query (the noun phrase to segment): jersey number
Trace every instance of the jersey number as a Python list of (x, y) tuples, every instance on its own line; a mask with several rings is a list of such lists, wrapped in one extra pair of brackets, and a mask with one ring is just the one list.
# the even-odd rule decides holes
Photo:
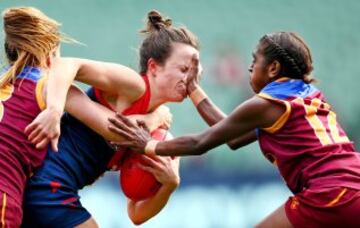
[[(336, 115), (334, 112), (330, 111), (330, 107), (328, 104), (324, 103), (319, 99), (313, 99), (310, 105), (304, 104), (304, 99), (298, 99), (296, 102), (304, 105), (306, 113), (306, 118), (310, 125), (314, 129), (315, 133), (322, 145), (327, 145), (335, 143), (340, 143), (349, 142), (348, 136), (340, 136), (339, 129), (337, 126)], [(321, 120), (317, 114), (319, 108), (323, 103), (323, 108), (328, 111), (327, 118), (326, 116), (327, 122)]]

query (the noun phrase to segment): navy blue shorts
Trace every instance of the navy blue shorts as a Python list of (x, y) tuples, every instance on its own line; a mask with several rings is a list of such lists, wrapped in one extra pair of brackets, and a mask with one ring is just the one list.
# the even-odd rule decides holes
[(24, 198), (24, 218), (22, 227), (57, 227), (62, 228), (73, 227), (82, 223), (89, 219), (91, 216), (89, 212), (81, 205), (79, 196), (77, 190), (63, 184), (59, 181), (55, 181), (41, 176), (34, 175), (29, 181)]

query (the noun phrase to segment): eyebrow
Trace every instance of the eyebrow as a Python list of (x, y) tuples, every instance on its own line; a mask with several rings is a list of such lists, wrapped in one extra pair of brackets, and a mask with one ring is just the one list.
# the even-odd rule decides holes
[(256, 57), (255, 52), (252, 52), (252, 57), (255, 58)]

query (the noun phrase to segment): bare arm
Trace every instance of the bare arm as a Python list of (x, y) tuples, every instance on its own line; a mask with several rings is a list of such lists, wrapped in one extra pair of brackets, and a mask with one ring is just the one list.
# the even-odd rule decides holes
[[(113, 141), (123, 140), (123, 137), (110, 131), (108, 128), (108, 118), (112, 117), (116, 114), (107, 108), (93, 101), (82, 91), (78, 88), (74, 86), (70, 87), (65, 106), (66, 111), (82, 122), (90, 128), (108, 140)], [(143, 120), (150, 129), (153, 130), (162, 125), (165, 120), (166, 122), (168, 118), (167, 116), (163, 117), (164, 115), (171, 115), (170, 112), (167, 114), (166, 108), (165, 110), (156, 109), (153, 113), (146, 114), (141, 116), (139, 115), (129, 116), (130, 120), (137, 121), (135, 120), (139, 119)]]
[[(285, 112), (285, 106), (255, 96), (254, 97), (243, 103), (239, 106), (227, 117), (200, 134), (184, 136), (165, 142), (158, 142), (155, 151), (156, 154), (164, 156), (172, 155), (176, 156), (193, 155), (199, 155), (204, 153), (211, 149), (237, 137), (241, 136), (258, 128), (265, 128), (273, 125), (278, 118)], [(147, 142), (151, 140), (149, 133), (135, 126), (130, 126), (123, 121), (120, 120), (125, 118), (119, 115), (119, 119), (111, 118), (110, 121), (113, 124), (109, 126), (111, 130), (125, 137), (127, 141), (125, 142), (119, 143), (119, 145), (131, 148), (135, 151), (144, 152)]]
[[(144, 82), (139, 74), (133, 70), (120, 64), (76, 58), (61, 58), (55, 61), (50, 72), (51, 75), (49, 79), (48, 91), (48, 95), (54, 95), (51, 99), (55, 99), (59, 102), (65, 103), (67, 91), (74, 80), (80, 81), (98, 88), (111, 94), (120, 94), (125, 97), (136, 99), (142, 95), (145, 90), (145, 86)], [(57, 96), (61, 95), (61, 99), (57, 98)]]
[(150, 158), (146, 156), (144, 157), (148, 159), (148, 166), (142, 168), (152, 173), (162, 185), (155, 195), (148, 199), (141, 201), (136, 201), (128, 200), (128, 214), (133, 223), (138, 225), (143, 223), (157, 214), (164, 208), (168, 201), (171, 195), (179, 185), (179, 157), (173, 160), (168, 157), (154, 157)]
[[(200, 103), (196, 106), (197, 110), (206, 123), (210, 126), (212, 126), (217, 123), (226, 118), (227, 116), (208, 98), (206, 98)], [(255, 130), (251, 130), (250, 132), (247, 132), (242, 135), (237, 137), (233, 140), (227, 141), (227, 145), (232, 149), (234, 150), (240, 148), (238, 147), (244, 146), (257, 140), (256, 134)]]
[(163, 155), (199, 155), (205, 153), (211, 149), (237, 137), (245, 134), (258, 128), (265, 128), (270, 126), (281, 116), (284, 111), (284, 107), (275, 104), (267, 100), (254, 96), (254, 97), (243, 103), (232, 112), (229, 116), (202, 133), (197, 135), (180, 137), (171, 141), (163, 142), (159, 142), (156, 148), (156, 154)]
[(131, 101), (135, 100), (141, 96), (145, 90), (145, 85), (140, 76), (134, 71), (129, 68), (118, 64), (95, 61), (85, 59), (69, 58), (56, 58), (52, 64), (47, 85), (43, 95), (46, 99), (47, 108), (37, 116), (33, 122), (26, 127), (25, 132), (32, 143), (36, 144), (36, 148), (43, 148), (50, 140), (54, 150), (57, 151), (57, 144), (60, 133), (60, 117), (64, 109), (66, 96), (70, 86), (74, 79), (84, 82), (112, 94), (120, 94)]
[[(193, 56), (190, 69), (188, 73), (188, 81), (187, 90), (189, 95), (196, 90), (201, 90), (202, 96), (207, 97), (203, 101), (196, 105), (195, 105), (198, 112), (206, 123), (210, 126), (212, 126), (217, 123), (221, 121), (222, 119), (226, 118), (226, 114), (221, 111), (206, 95), (200, 87), (199, 85), (200, 77), (202, 73), (202, 67), (197, 56)], [(227, 142), (227, 144), (230, 148), (234, 150), (246, 145), (257, 140), (256, 132), (252, 130), (252, 131), (244, 133), (244, 134), (234, 139)]]

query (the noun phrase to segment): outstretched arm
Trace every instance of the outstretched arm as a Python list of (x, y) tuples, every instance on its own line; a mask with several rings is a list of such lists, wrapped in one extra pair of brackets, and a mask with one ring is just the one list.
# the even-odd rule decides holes
[(129, 147), (135, 151), (150, 154), (154, 154), (166, 156), (171, 155), (177, 156), (192, 155), (199, 155), (204, 153), (211, 149), (237, 137), (245, 134), (258, 128), (264, 128), (272, 126), (275, 122), (285, 111), (285, 107), (267, 100), (254, 96), (254, 97), (243, 103), (239, 106), (226, 118), (211, 127), (202, 133), (194, 135), (190, 135), (176, 138), (172, 140), (163, 142), (157, 142), (151, 139), (148, 132), (141, 129), (134, 125), (131, 126), (122, 120), (126, 117), (120, 116), (117, 118), (110, 118), (111, 125), (108, 127), (113, 131), (125, 137), (127, 141), (118, 144), (122, 146)]

